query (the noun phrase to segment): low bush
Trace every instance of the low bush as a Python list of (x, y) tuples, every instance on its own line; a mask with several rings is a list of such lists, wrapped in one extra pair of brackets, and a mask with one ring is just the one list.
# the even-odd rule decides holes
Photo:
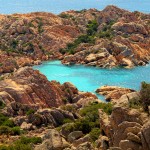
[(95, 141), (99, 138), (100, 134), (100, 129), (98, 128), (93, 128), (89, 134), (91, 139), (93, 140), (91, 141)]
[(138, 109), (142, 107), (142, 105), (140, 99), (136, 99), (134, 98), (130, 100), (129, 103), (129, 107), (131, 108)]
[(20, 127), (16, 127), (18, 126), (12, 128), (8, 126), (0, 126), (0, 135), (4, 134), (5, 135), (20, 135), (21, 133)]
[(8, 119), (10, 118), (0, 113), (0, 126), (6, 126), (13, 127), (14, 126), (14, 122), (11, 120)]
[(0, 102), (0, 109), (2, 109), (6, 106), (5, 105), (2, 101), (1, 99)]
[(74, 122), (74, 129), (77, 130), (81, 131), (85, 134), (89, 133), (94, 128), (100, 128), (99, 118), (98, 109), (103, 109), (103, 111), (107, 113), (109, 115), (111, 114), (112, 110), (112, 104), (110, 103), (93, 103), (88, 106), (87, 106), (80, 110), (80, 115), (84, 118), (78, 119)]
[(100, 38), (104, 38), (111, 39), (114, 37), (114, 32), (112, 28), (111, 29), (112, 25), (116, 22), (112, 21), (110, 22), (103, 27), (103, 29), (96, 35)]
[(11, 129), (11, 134), (14, 135), (20, 135), (22, 133), (19, 126), (16, 126)]
[(32, 150), (33, 149), (32, 144), (35, 144), (43, 142), (42, 141), (40, 137), (30, 137), (32, 138), (26, 137), (21, 137), (20, 139), (16, 141), (12, 144), (8, 146), (4, 145), (0, 145), (0, 150)]
[(35, 112), (35, 110), (31, 109), (29, 109), (26, 113), (27, 116), (31, 114), (34, 114)]
[(96, 31), (97, 33), (98, 24), (96, 20), (91, 20), (93, 21), (89, 21), (87, 27), (87, 34), (93, 36), (91, 35), (95, 35)]
[(0, 126), (0, 135), (5, 134), (5, 135), (9, 135), (11, 132), (11, 128), (7, 126)]
[(150, 106), (150, 84), (145, 82), (142, 82), (141, 85), (140, 95), (141, 97), (141, 102), (144, 110), (147, 111), (148, 111), (148, 106)]
[(67, 53), (72, 54), (76, 53), (75, 52), (76, 47), (77, 48), (79, 44), (83, 43), (87, 43), (94, 44), (95, 42), (95, 35), (97, 31), (98, 25), (97, 21), (95, 20), (91, 20), (93, 21), (89, 21), (89, 23), (87, 25), (87, 34), (82, 35), (77, 38), (73, 43), (68, 43), (66, 48), (64, 49), (60, 49), (59, 51), (63, 54)]

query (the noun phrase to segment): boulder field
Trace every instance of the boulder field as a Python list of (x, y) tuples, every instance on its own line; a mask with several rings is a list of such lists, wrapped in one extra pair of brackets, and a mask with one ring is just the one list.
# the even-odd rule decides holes
[[(11, 147), (20, 146), (14, 142), (25, 136), (29, 138), (36, 137), (41, 138), (40, 143), (36, 143), (29, 145), (30, 149), (41, 150), (106, 150), (150, 150), (150, 124), (149, 113), (144, 110), (141, 98), (141, 91), (139, 92), (129, 89), (112, 86), (106, 86), (102, 87), (97, 90), (100, 94), (107, 95), (112, 102), (110, 103), (105, 103), (97, 99), (97, 98), (94, 94), (86, 92), (80, 92), (75, 86), (68, 82), (61, 84), (55, 81), (48, 81), (47, 78), (38, 71), (28, 67), (23, 67), (8, 75), (0, 82), (0, 116), (2, 119), (0, 122), (0, 146)], [(149, 90), (145, 84), (145, 88), (143, 91)], [(8, 120), (14, 123), (8, 122)]]

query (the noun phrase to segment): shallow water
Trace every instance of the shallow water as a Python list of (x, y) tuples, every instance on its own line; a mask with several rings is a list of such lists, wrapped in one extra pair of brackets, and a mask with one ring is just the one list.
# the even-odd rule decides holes
[(132, 11), (138, 10), (139, 11), (147, 13), (150, 13), (150, 0), (0, 0), (0, 13), (3, 14), (22, 13), (33, 12), (38, 11), (42, 11), (51, 12), (57, 14), (64, 11), (72, 9), (75, 10), (87, 9), (91, 8), (95, 8), (101, 10), (107, 6), (108, 5), (115, 5), (121, 8), (123, 8)]
[[(118, 86), (135, 89), (135, 90), (139, 90), (140, 88), (140, 83), (143, 81), (150, 82), (150, 65), (139, 67), (138, 67), (131, 69), (118, 68), (112, 69), (103, 69), (94, 67), (90, 67), (81, 65), (68, 66), (62, 65), (60, 61), (50, 61), (46, 62), (43, 62), (43, 64), (38, 66), (34, 66), (33, 68), (38, 70), (45, 75), (50, 80), (56, 80), (60, 82), (61, 83), (68, 82), (68, 81), (74, 84), (80, 91), (84, 91), (93, 92), (99, 87), (105, 85), (111, 85)], [(99, 96), (100, 99), (105, 99), (101, 96)]]

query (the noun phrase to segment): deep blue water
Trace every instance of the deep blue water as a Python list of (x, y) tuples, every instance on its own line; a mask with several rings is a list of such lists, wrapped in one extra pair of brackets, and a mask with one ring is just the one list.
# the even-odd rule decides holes
[(99, 87), (105, 85), (111, 85), (124, 87), (131, 88), (138, 90), (140, 89), (140, 83), (143, 81), (150, 82), (150, 65), (139, 67), (138, 67), (131, 69), (116, 68), (114, 69), (103, 69), (94, 67), (90, 67), (81, 65), (68, 66), (62, 65), (60, 61), (49, 61), (47, 62), (43, 62), (43, 64), (38, 66), (34, 66), (33, 68), (38, 70), (45, 75), (50, 80), (56, 80), (60, 82), (61, 83), (68, 82), (68, 81), (74, 84), (79, 90), (83, 91), (94, 92)]
[(150, 0), (0, 0), (0, 13), (3, 14), (22, 13), (33, 12), (38, 11), (42, 11), (51, 12), (57, 14), (63, 11), (70, 10), (70, 9), (77, 10), (85, 9), (94, 8), (101, 10), (107, 6), (108, 5), (115, 5), (121, 8), (123, 8), (132, 11), (138, 10), (139, 11), (147, 13), (150, 13)]

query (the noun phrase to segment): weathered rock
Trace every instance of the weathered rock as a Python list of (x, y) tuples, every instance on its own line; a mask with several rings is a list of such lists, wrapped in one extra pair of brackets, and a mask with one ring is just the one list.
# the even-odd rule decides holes
[(131, 102), (136, 101), (138, 102), (140, 100), (140, 96), (139, 92), (133, 92), (131, 93), (125, 94), (121, 96), (118, 100), (114, 101), (116, 100), (112, 101), (117, 103), (117, 104), (122, 106), (129, 105), (129, 103), (133, 103)]
[(74, 140), (76, 140), (82, 137), (83, 135), (82, 131), (73, 131), (75, 132), (71, 132), (68, 136), (68, 140), (71, 144)]
[(130, 132), (127, 134), (127, 140), (129, 140), (137, 143), (141, 143), (141, 139), (136, 135)]
[(99, 148), (103, 150), (107, 150), (109, 147), (109, 141), (108, 137), (104, 136), (101, 136), (100, 138), (101, 144), (100, 142), (100, 147)]
[(60, 132), (61, 132), (61, 133), (67, 140), (68, 135), (72, 132), (74, 131), (74, 123), (67, 123), (63, 125)]
[(35, 150), (63, 150), (65, 148), (70, 146), (60, 135), (58, 131), (54, 130), (50, 130), (47, 134), (47, 139), (43, 141), (44, 142), (40, 145), (35, 147)]
[(82, 144), (81, 144), (75, 149), (78, 150), (94, 150), (94, 146), (93, 148), (92, 143), (87, 142)]
[(150, 148), (150, 121), (149, 121), (145, 124), (144, 124), (143, 128), (142, 126), (141, 135), (142, 145), (144, 150), (149, 150)]
[(111, 127), (112, 128), (111, 126), (110, 119), (106, 113), (104, 113), (100, 108), (99, 110), (99, 118), (101, 129), (102, 135), (106, 135), (108, 137), (112, 137), (113, 135), (114, 134), (110, 131), (112, 131)]
[(131, 89), (124, 88), (113, 86), (103, 86), (99, 88), (95, 91), (98, 92), (96, 93), (106, 96), (106, 100), (108, 101), (116, 99), (119, 99), (122, 95), (127, 94), (135, 91)]
[(119, 145), (122, 150), (126, 150), (130, 149), (135, 150), (143, 150), (142, 145), (139, 144), (128, 140), (122, 140), (119, 144)]
[(109, 150), (123, 150), (121, 148), (117, 147), (110, 147)]
[[(25, 67), (26, 68), (21, 68), (17, 71), (11, 76), (7, 79), (0, 81), (0, 97), (4, 102), (5, 103), (15, 102), (28, 105), (26, 106), (29, 107), (35, 107), (40, 108), (53, 107), (58, 107), (63, 104), (67, 102), (73, 102), (73, 98), (77, 96), (78, 95), (78, 91), (76, 87), (70, 83), (64, 83), (62, 86), (59, 82), (53, 81), (49, 82), (45, 76), (43, 75), (38, 71), (31, 68)], [(84, 99), (88, 97), (90, 93), (84, 93), (83, 95)], [(64, 103), (64, 99), (66, 100)], [(94, 98), (94, 93), (93, 96)]]
[(91, 142), (91, 139), (88, 133), (86, 136), (85, 134), (85, 136), (74, 141), (73, 140), (73, 145), (76, 147), (81, 144), (87, 142)]
[(131, 122), (135, 122), (141, 125), (142, 125), (146, 122), (144, 121), (147, 121), (147, 115), (145, 113), (141, 113), (137, 110), (135, 109), (131, 109), (131, 110), (127, 108), (116, 106), (113, 109), (113, 110), (110, 120), (112, 125), (114, 129), (117, 129), (119, 124), (120, 124), (125, 121)]
[(21, 129), (26, 130), (32, 130), (33, 129), (33, 125), (30, 123), (23, 122), (20, 127)]

